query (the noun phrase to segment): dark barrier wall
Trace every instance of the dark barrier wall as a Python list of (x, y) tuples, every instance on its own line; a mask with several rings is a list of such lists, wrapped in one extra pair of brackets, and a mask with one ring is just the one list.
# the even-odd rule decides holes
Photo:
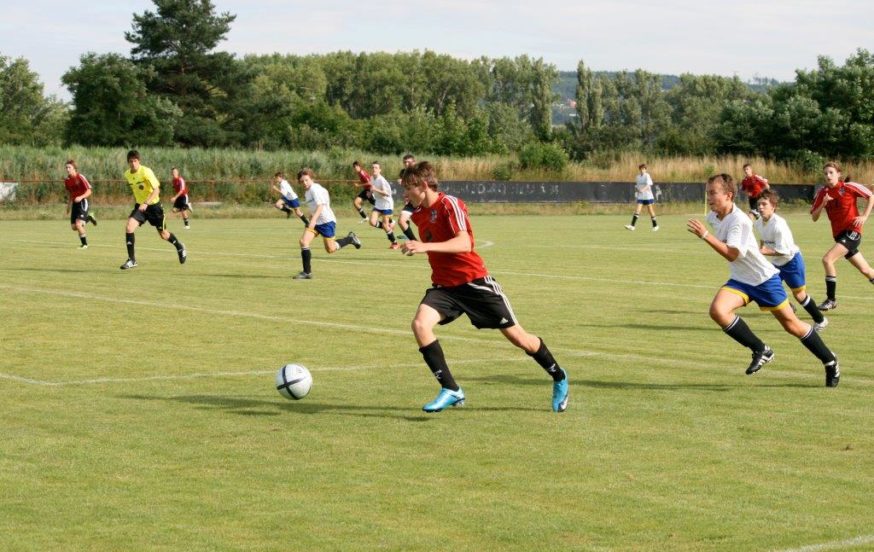
[[(625, 203), (634, 201), (634, 184), (627, 182), (513, 182), (491, 181), (440, 181), (440, 189), (471, 203), (510, 203), (519, 202), (552, 203), (591, 202), (600, 203)], [(654, 183), (654, 193), (657, 202), (704, 202), (704, 182), (694, 183)], [(800, 200), (812, 202), (815, 186), (798, 184), (776, 184), (771, 186), (776, 189), (784, 200)], [(396, 185), (396, 197), (401, 198)]]

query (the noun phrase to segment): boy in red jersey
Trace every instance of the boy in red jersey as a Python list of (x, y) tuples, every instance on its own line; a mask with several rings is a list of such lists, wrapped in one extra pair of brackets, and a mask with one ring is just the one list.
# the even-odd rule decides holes
[[(836, 242), (821, 259), (825, 268), (827, 299), (817, 307), (823, 311), (831, 310), (837, 307), (836, 296), (836, 281), (837, 277), (835, 263), (842, 255), (874, 285), (874, 271), (859, 251), (862, 237), (862, 228), (871, 212), (874, 204), (871, 191), (863, 185), (849, 181), (850, 177), (842, 178), (842, 171), (838, 163), (830, 162), (824, 165), (826, 184), (816, 195), (810, 213), (814, 222), (818, 220), (824, 208), (831, 223), (833, 237)], [(866, 198), (866, 206), (862, 215), (858, 211), (857, 198)]]
[(63, 181), (70, 196), (66, 211), (70, 216), (71, 229), (77, 231), (80, 239), (80, 249), (87, 249), (88, 247), (85, 225), (90, 222), (96, 226), (98, 221), (89, 213), (90, 203), (88, 199), (92, 194), (92, 189), (89, 182), (85, 176), (79, 173), (75, 161), (71, 159), (64, 164), (68, 177)]
[(190, 228), (189, 215), (192, 211), (187, 184), (181, 175), (177, 167), (173, 167), (171, 171), (172, 177), (172, 183), (174, 190), (174, 195), (172, 198), (174, 213), (180, 213), (186, 230)]
[(371, 177), (362, 167), (357, 159), (352, 165), (360, 182), (355, 184), (356, 187), (361, 187), (362, 191), (353, 199), (353, 204), (362, 219), (358, 223), (363, 223), (369, 218), (363, 207), (363, 201), (368, 201), (372, 206), (376, 203), (371, 191), (372, 185)]
[(762, 192), (770, 188), (767, 179), (754, 173), (750, 164), (743, 165), (744, 178), (741, 184), (742, 190), (746, 193), (750, 207), (749, 216), (753, 220), (759, 218), (757, 207), (759, 197)]
[(500, 286), (489, 274), (482, 260), (474, 250), (474, 237), (466, 207), (461, 200), (438, 191), (438, 182), (430, 164), (424, 161), (404, 171), (402, 181), (408, 197), (415, 209), (411, 218), (418, 228), (421, 241), (409, 240), (401, 248), (405, 254), (427, 253), (432, 272), (433, 287), (427, 290), (412, 321), (412, 329), (426, 363), (442, 387), (435, 400), (423, 405), (424, 412), (438, 412), (448, 407), (464, 405), (465, 395), (454, 379), (447, 365), (442, 348), (433, 331), (437, 324), (448, 324), (465, 313), (476, 328), (498, 328), (508, 340), (534, 358), (553, 379), (552, 410), (561, 413), (567, 409), (569, 387), (567, 374), (557, 363), (541, 338), (525, 331), (518, 323), (508, 299)]

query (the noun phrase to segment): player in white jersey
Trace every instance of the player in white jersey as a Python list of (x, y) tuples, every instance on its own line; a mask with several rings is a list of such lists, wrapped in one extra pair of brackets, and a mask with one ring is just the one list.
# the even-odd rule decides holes
[(635, 188), (635, 192), (637, 204), (630, 224), (626, 225), (625, 228), (634, 232), (638, 219), (643, 207), (646, 206), (650, 215), (653, 231), (658, 231), (659, 229), (653, 205), (655, 200), (653, 192), (653, 181), (648, 173), (646, 164), (639, 165), (639, 174), (636, 178)]
[(774, 351), (758, 338), (741, 318), (733, 312), (753, 300), (764, 311), (770, 311), (787, 332), (799, 338), (804, 346), (821, 361), (825, 369), (825, 385), (834, 388), (839, 384), (840, 372), (837, 358), (826, 346), (817, 332), (808, 324), (799, 320), (789, 306), (788, 299), (777, 270), (761, 253), (753, 233), (752, 222), (734, 203), (737, 192), (736, 184), (729, 174), (713, 175), (708, 181), (706, 189), (707, 201), (711, 211), (707, 219), (713, 229), (712, 235), (700, 221), (690, 218), (686, 229), (701, 239), (730, 263), (730, 278), (717, 293), (710, 306), (710, 316), (731, 338), (752, 351), (752, 360), (746, 371), (747, 376), (753, 374), (774, 358)]
[(757, 209), (759, 216), (753, 224), (760, 238), (760, 250), (779, 271), (781, 280), (787, 284), (799, 304), (812, 316), (815, 330), (820, 331), (828, 325), (828, 320), (823, 315), (812, 298), (806, 293), (806, 270), (804, 260), (799, 248), (795, 243), (793, 235), (786, 221), (775, 212), (779, 199), (778, 193), (772, 189), (766, 189), (758, 196)]
[(277, 172), (274, 176), (274, 182), (271, 188), (280, 194), (280, 199), (276, 201), (275, 206), (278, 209), (286, 213), (288, 219), (292, 213), (296, 214), (301, 220), (305, 226), (309, 226), (309, 221), (300, 208), (300, 204), (298, 196), (290, 184), (285, 178), (283, 172)]
[(393, 200), (393, 192), (390, 184), (381, 173), (381, 167), (379, 163), (375, 161), (372, 164), (372, 186), (371, 190), (374, 201), (374, 205), (369, 219), (370, 225), (376, 228), (381, 228), (385, 231), (387, 239), (390, 241), (390, 249), (397, 249), (400, 247), (393, 232), (394, 227), (394, 223), (392, 219), (394, 203)]
[(362, 244), (354, 232), (349, 232), (345, 238), (335, 239), (336, 219), (330, 205), (330, 199), (328, 191), (313, 180), (314, 174), (311, 169), (305, 168), (298, 172), (298, 180), (306, 190), (305, 199), (311, 214), (309, 222), (299, 241), (301, 249), (303, 269), (294, 279), (308, 280), (312, 278), (310, 242), (318, 235), (322, 236), (325, 249), (330, 255), (348, 245), (352, 245), (359, 250)]

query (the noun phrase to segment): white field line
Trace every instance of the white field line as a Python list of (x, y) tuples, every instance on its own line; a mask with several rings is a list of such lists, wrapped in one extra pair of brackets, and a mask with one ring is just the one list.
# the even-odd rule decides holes
[[(48, 381), (22, 377), (11, 374), (0, 373), (0, 378), (32, 385), (52, 387), (138, 382), (188, 380), (203, 378), (263, 376), (276, 374), (277, 370), (253, 370), (253, 371), (226, 372), (221, 371), (186, 374), (143, 376), (138, 377), (116, 378), (106, 377), (80, 380), (58, 381)], [(314, 373), (335, 372), (346, 372), (362, 370), (374, 370), (385, 366), (384, 364), (371, 365), (323, 367), (310, 370)], [(499, 359), (490, 358), (453, 361), (452, 365), (498, 362), (502, 363), (528, 361), (523, 355), (522, 357)], [(390, 368), (418, 368), (422, 366), (422, 362), (403, 364), (393, 364)]]
[(818, 544), (804, 546), (799, 548), (787, 549), (778, 552), (819, 552), (831, 550), (837, 550), (858, 547), (874, 543), (874, 535), (864, 535), (840, 541), (834, 541)]
[[(509, 270), (491, 271), (494, 276), (504, 275), (542, 279), (599, 282), (617, 284), (626, 284), (639, 286), (697, 289), (716, 290), (725, 282), (717, 279), (711, 284), (697, 284), (640, 280), (633, 280), (609, 277), (597, 277), (574, 275), (551, 274), (535, 272), (521, 272)], [(283, 260), (291, 259), (290, 255), (275, 255), (240, 253), (214, 252), (198, 252), (197, 255), (212, 256), (244, 257)], [(318, 262), (325, 262), (341, 264), (364, 264), (371, 265), (372, 260), (361, 261), (333, 258), (320, 258)], [(841, 299), (866, 302), (874, 302), (874, 294), (863, 296), (854, 296), (841, 294)], [(175, 254), (174, 249), (142, 247), (138, 246), (140, 250), (163, 252)], [(420, 263), (400, 263), (391, 268), (406, 267), (415, 268), (420, 270), (424, 268)], [(93, 247), (115, 248), (115, 246), (97, 244)], [(46, 243), (22, 240), (16, 240), (21, 243)], [(710, 298), (701, 299), (709, 302)], [(181, 308), (177, 306), (173, 308)]]

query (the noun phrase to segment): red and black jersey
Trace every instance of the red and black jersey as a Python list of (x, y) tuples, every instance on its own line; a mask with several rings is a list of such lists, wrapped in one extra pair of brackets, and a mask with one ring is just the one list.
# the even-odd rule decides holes
[(90, 183), (84, 175), (77, 173), (77, 175), (66, 178), (64, 182), (66, 188), (70, 195), (71, 200), (86, 193), (91, 187)]
[(765, 178), (755, 174), (751, 175), (753, 176), (745, 177), (741, 184), (742, 190), (751, 198), (758, 198), (761, 193), (766, 187), (769, 181)]
[(364, 190), (370, 190), (372, 187), (371, 178), (369, 174), (362, 168), (357, 172), (360, 181), (363, 186)]
[(179, 176), (180, 177), (173, 178), (172, 184), (174, 189), (174, 195), (183, 194), (183, 195), (188, 193), (187, 185), (183, 177)]
[(418, 228), (421, 241), (426, 243), (448, 241), (463, 232), (468, 234), (471, 245), (471, 251), (462, 253), (427, 252), (432, 271), (432, 283), (447, 287), (459, 286), (487, 276), (488, 272), (481, 257), (473, 251), (474, 237), (465, 203), (458, 198), (440, 193), (437, 200), (430, 207), (420, 206), (413, 213), (411, 218)]
[(833, 238), (845, 231), (852, 230), (861, 234), (862, 228), (854, 225), (854, 219), (859, 216), (857, 204), (857, 198), (871, 198), (872, 192), (866, 187), (857, 183), (840, 181), (833, 187), (824, 186), (815, 197), (811, 212), (819, 208), (827, 194), (832, 199), (825, 206), (825, 210), (831, 223)]

